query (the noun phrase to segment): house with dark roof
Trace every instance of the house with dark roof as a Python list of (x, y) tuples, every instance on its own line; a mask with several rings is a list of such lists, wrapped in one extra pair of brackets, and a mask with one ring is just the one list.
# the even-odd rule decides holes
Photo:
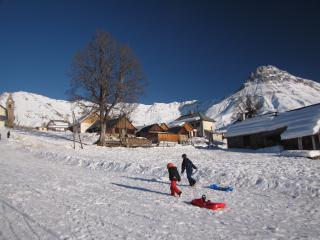
[(227, 130), (225, 134), (229, 148), (260, 148), (281, 145), (288, 150), (320, 150), (320, 103), (318, 104), (312, 105), (297, 109), (285, 112), (267, 114), (248, 119), (230, 126)]
[(187, 142), (193, 130), (192, 126), (190, 124), (186, 123), (178, 125), (179, 124), (173, 125), (168, 125), (164, 123), (160, 124), (157, 123), (146, 126), (137, 132), (137, 136), (142, 137), (144, 137), (152, 141), (152, 143), (169, 142), (179, 143), (183, 143)]
[(194, 130), (190, 123), (185, 122), (181, 122), (178, 124), (172, 123), (167, 126), (169, 126), (168, 131), (168, 132), (176, 134), (179, 136), (179, 143), (187, 143), (192, 136)]
[[(132, 123), (127, 117), (123, 116), (116, 118), (108, 120), (107, 119), (106, 126), (106, 134), (120, 136), (122, 137), (127, 136), (134, 136), (137, 129), (135, 127)], [(87, 129), (86, 132), (100, 132), (101, 130), (101, 125), (99, 120), (96, 120), (94, 124)]]
[(190, 124), (193, 128), (193, 136), (200, 137), (208, 137), (210, 140), (215, 130), (215, 122), (214, 120), (199, 112), (195, 113), (190, 113), (186, 115), (184, 115), (175, 120), (174, 122), (186, 122)]
[(156, 143), (157, 144), (161, 142), (162, 141), (174, 142), (178, 142), (178, 135), (174, 134), (171, 134), (167, 132), (167, 127), (163, 128), (160, 124), (156, 123), (144, 127), (138, 131), (136, 135), (139, 137), (143, 137), (149, 139), (152, 143)]

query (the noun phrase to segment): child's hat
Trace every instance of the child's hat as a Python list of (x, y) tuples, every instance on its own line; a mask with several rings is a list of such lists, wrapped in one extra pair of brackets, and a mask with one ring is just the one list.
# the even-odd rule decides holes
[(168, 163), (167, 165), (167, 169), (168, 168), (174, 167), (174, 164), (172, 163)]

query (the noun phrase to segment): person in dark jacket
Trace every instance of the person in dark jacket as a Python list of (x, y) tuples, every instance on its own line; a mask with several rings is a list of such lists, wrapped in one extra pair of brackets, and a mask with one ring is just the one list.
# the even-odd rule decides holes
[(194, 186), (196, 184), (196, 180), (192, 178), (193, 170), (193, 169), (197, 169), (197, 168), (192, 162), (190, 159), (188, 159), (186, 154), (182, 154), (182, 158), (183, 158), (181, 174), (183, 174), (186, 169), (187, 178), (189, 182), (190, 186)]
[(173, 163), (169, 163), (168, 162), (167, 167), (169, 174), (169, 180), (171, 181), (170, 188), (172, 197), (173, 195), (174, 197), (176, 193), (180, 198), (181, 193), (182, 193), (180, 189), (177, 186), (177, 181), (180, 182), (181, 180), (181, 178), (177, 169), (174, 165)]
[(8, 131), (7, 134), (7, 138), (10, 138), (10, 131)]

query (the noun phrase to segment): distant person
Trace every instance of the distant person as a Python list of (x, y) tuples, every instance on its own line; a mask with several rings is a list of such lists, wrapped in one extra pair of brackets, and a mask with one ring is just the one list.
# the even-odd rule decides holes
[(181, 180), (181, 178), (177, 169), (174, 165), (173, 163), (169, 163), (168, 162), (167, 167), (169, 174), (169, 180), (171, 181), (170, 188), (172, 197), (173, 195), (174, 197), (176, 193), (180, 198), (182, 192), (181, 191), (177, 186), (177, 181), (180, 182)]
[(192, 178), (193, 173), (193, 169), (197, 169), (197, 168), (192, 162), (190, 159), (188, 159), (186, 154), (182, 154), (182, 158), (183, 158), (181, 174), (183, 174), (186, 169), (187, 178), (189, 182), (190, 186), (194, 186), (196, 184), (196, 180)]
[(10, 131), (8, 131), (7, 134), (7, 138), (10, 138)]
[(0, 141), (1, 139), (1, 132), (0, 134)]

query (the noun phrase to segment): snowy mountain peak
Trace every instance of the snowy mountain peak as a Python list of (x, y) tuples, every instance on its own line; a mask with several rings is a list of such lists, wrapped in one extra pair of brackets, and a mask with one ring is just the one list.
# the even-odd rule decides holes
[(270, 65), (266, 66), (261, 66), (257, 68), (255, 72), (251, 73), (251, 74), (247, 82), (263, 82), (276, 81), (281, 81), (294, 80), (298, 79), (294, 76), (285, 71), (281, 70), (278, 68), (274, 66)]
[[(218, 128), (226, 126), (235, 121), (239, 114), (239, 106), (246, 96), (251, 96), (253, 100), (259, 102), (258, 114), (277, 111), (280, 112), (294, 109), (318, 103), (320, 103), (320, 83), (296, 77), (276, 67), (270, 65), (258, 67), (239, 91), (217, 103), (213, 100), (201, 101), (191, 100), (193, 101), (165, 103), (156, 103), (151, 105), (137, 104), (137, 107), (131, 115), (131, 119), (136, 127), (163, 122), (168, 123), (191, 111), (194, 112), (200, 112), (215, 120)], [(79, 108), (73, 103), (63, 100), (57, 100), (36, 94), (19, 91), (11, 94), (15, 103), (15, 124), (21, 126), (34, 127), (43, 125), (47, 123), (51, 120), (66, 120), (72, 123), (72, 110), (74, 110), (77, 118), (82, 114)], [(0, 94), (0, 105), (5, 106), (9, 93)]]
[(243, 85), (241, 89), (232, 95), (228, 97), (219, 103), (214, 105), (207, 110), (207, 115), (216, 120), (218, 127), (224, 127), (237, 120), (239, 116), (239, 106), (244, 103), (246, 98), (250, 95), (251, 101), (256, 102), (259, 107), (257, 113), (260, 114), (277, 111), (279, 112), (286, 111), (314, 104), (320, 103), (320, 83), (297, 77), (274, 66), (269, 65), (267, 66), (259, 66), (256, 70)]

